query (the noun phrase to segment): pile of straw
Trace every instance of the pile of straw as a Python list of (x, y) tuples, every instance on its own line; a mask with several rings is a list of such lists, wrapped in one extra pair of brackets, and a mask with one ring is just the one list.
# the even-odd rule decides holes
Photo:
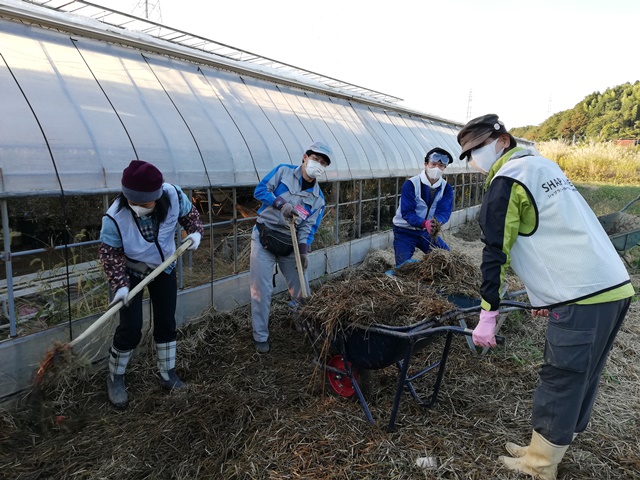
[(466, 295), (472, 297), (478, 296), (481, 277), (479, 267), (473, 264), (468, 256), (461, 252), (438, 249), (433, 249), (418, 262), (406, 263), (400, 266), (398, 270), (398, 276), (419, 283), (424, 283), (435, 288), (441, 293)]
[(455, 307), (433, 289), (424, 284), (407, 281), (398, 276), (376, 275), (348, 275), (343, 278), (322, 285), (305, 303), (300, 313), (301, 317), (315, 324), (332, 327), (339, 325), (347, 326), (353, 324), (368, 326), (374, 324), (398, 326), (411, 324), (423, 318), (437, 316)]

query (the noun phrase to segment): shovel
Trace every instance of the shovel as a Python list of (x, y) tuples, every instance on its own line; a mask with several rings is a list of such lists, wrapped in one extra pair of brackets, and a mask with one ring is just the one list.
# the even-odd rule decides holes
[(297, 234), (294, 219), (291, 219), (289, 223), (294, 252), (299, 278), (300, 285), (302, 298), (304, 299), (308, 298), (308, 294), (305, 281), (300, 254), (297, 238)]
[(109, 306), (108, 310), (91, 325), (80, 335), (69, 343), (55, 346), (45, 354), (44, 360), (40, 364), (36, 377), (36, 382), (40, 382), (44, 375), (54, 363), (61, 353), (65, 351), (73, 351), (73, 347), (77, 345), (91, 335), (126, 304), (139, 293), (153, 280), (168, 267), (192, 245), (193, 240), (188, 239), (177, 248), (175, 252), (171, 255), (130, 291), (126, 301), (120, 301), (115, 304)]
[[(303, 301), (308, 298), (309, 294), (308, 293), (304, 276), (298, 243), (294, 218), (289, 222), (291, 235), (299, 278), (301, 293)], [(305, 333), (313, 343), (315, 336), (310, 326), (307, 322), (300, 323), (299, 313), (296, 312), (295, 319), (296, 329)]]

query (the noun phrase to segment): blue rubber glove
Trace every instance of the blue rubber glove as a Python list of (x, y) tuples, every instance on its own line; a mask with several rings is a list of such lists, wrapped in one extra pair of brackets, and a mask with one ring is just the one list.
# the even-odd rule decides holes
[(499, 313), (497, 310), (491, 311), (481, 310), (479, 322), (478, 323), (472, 334), (473, 343), (477, 346), (484, 347), (495, 347), (496, 345), (495, 335), (496, 325), (496, 319)]

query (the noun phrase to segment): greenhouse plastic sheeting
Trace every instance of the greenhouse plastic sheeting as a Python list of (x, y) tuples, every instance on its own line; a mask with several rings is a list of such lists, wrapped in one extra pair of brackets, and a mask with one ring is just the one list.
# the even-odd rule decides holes
[(457, 157), (460, 151), (455, 138), (458, 126), (448, 126), (386, 105), (334, 96), (301, 83), (300, 88), (281, 82), (179, 58), (170, 58), (138, 49), (0, 19), (0, 101), (3, 106), (0, 116), (0, 197), (68, 192), (91, 193), (119, 191), (122, 170), (135, 157), (156, 164), (167, 180), (185, 188), (254, 185), (279, 163), (298, 165), (310, 143), (322, 139), (332, 147), (334, 154), (324, 180), (331, 181), (409, 176), (422, 169), (425, 152), (433, 146), (441, 146)]

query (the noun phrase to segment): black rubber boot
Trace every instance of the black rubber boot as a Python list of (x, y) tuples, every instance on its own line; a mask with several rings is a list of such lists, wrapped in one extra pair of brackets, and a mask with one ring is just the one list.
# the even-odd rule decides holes
[(268, 340), (263, 342), (259, 342), (254, 340), (254, 346), (257, 352), (260, 353), (268, 353), (270, 350), (270, 345)]
[(180, 390), (186, 388), (186, 386), (180, 379), (177, 375), (174, 369), (170, 369), (167, 373), (169, 379), (165, 380), (162, 374), (158, 373), (158, 380), (159, 384), (163, 389), (170, 390)]
[(126, 391), (124, 380), (124, 375), (113, 375), (113, 381), (111, 373), (107, 375), (107, 387), (108, 399), (113, 406), (118, 409), (125, 409), (128, 405), (128, 395)]

